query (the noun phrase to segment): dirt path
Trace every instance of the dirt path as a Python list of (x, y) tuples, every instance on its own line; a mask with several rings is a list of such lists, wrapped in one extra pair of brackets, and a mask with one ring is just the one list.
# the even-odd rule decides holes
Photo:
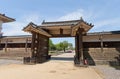
[(75, 67), (72, 60), (74, 54), (72, 53), (68, 54), (66, 54), (60, 55), (58, 56), (58, 60), (57, 58), (56, 60), (54, 56), (52, 60), (42, 64), (32, 65), (12, 64), (8, 65), (0, 66), (0, 79), (102, 79), (94, 70), (94, 69), (88, 67), (88, 68)]

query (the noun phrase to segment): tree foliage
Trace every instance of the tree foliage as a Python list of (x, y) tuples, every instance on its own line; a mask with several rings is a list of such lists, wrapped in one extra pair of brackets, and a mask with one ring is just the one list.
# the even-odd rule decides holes
[(49, 43), (49, 50), (60, 50), (58, 51), (64, 50), (65, 53), (66, 49), (73, 49), (72, 43), (68, 43), (68, 41), (64, 41), (57, 44), (53, 44), (52, 40), (50, 38)]
[(49, 39), (49, 50), (56, 50), (56, 48), (51, 39)]

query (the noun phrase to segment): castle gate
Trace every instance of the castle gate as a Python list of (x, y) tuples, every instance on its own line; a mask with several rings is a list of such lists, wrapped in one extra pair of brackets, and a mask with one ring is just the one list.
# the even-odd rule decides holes
[(30, 32), (32, 35), (32, 47), (31, 45), (32, 57), (30, 58), (35, 58), (35, 62), (37, 63), (41, 63), (44, 62), (50, 58), (50, 56), (48, 54), (49, 42), (49, 38), (56, 37), (75, 37), (75, 50), (74, 63), (77, 64), (83, 63), (83, 58), (84, 60), (83, 53), (83, 39), (82, 41), (83, 35), (85, 35), (93, 26), (90, 22), (90, 24), (86, 22), (81, 18), (80, 20), (63, 21), (55, 22), (47, 22), (43, 21), (41, 25), (37, 25), (33, 23), (32, 22), (27, 25), (23, 30), (23, 31), (28, 32)]

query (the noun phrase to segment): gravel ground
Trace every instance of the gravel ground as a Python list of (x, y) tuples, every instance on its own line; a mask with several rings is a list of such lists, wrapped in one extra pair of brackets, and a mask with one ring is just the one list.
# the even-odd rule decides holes
[[(102, 79), (102, 78), (98, 73), (97, 74), (95, 70), (89, 67), (86, 68), (82, 67), (78, 67), (74, 66), (73, 61), (73, 59), (74, 53), (64, 53), (66, 54), (59, 55), (55, 57), (56, 56), (51, 56), (53, 57), (52, 60), (49, 61), (45, 63), (33, 65), (24, 65), (19, 63), (23, 63), (21, 61), (11, 60), (4, 60), (0, 59), (0, 63), (3, 64), (9, 64), (11, 65), (8, 65), (0, 66), (0, 74), (3, 74), (1, 75), (0, 75), (0, 79)], [(14, 64), (11, 64), (12, 62)], [(87, 73), (87, 77), (86, 75)], [(16, 64), (17, 63), (19, 64)]]
[(102, 79), (120, 79), (120, 70), (118, 70), (112, 67), (105, 65), (100, 65), (96, 66), (93, 66), (93, 67), (96, 71), (97, 73), (102, 74), (100, 75), (104, 78)]
[[(93, 68), (94, 68), (95, 71), (104, 79), (120, 79), (120, 70), (118, 70), (112, 67), (105, 65), (98, 65), (96, 66), (89, 66)], [(66, 62), (73, 62), (73, 59), (74, 53), (66, 53), (64, 54), (59, 55), (56, 57), (57, 56), (52, 56), (52, 61), (57, 61), (58, 62), (59, 61), (64, 62), (68, 61)], [(4, 65), (15, 64), (22, 64), (23, 62), (24, 61), (16, 60), (12, 60), (4, 59), (0, 59), (0, 65)]]
[(22, 64), (23, 62), (24, 61), (16, 60), (12, 60), (4, 59), (0, 59), (0, 65), (4, 65), (15, 64)]

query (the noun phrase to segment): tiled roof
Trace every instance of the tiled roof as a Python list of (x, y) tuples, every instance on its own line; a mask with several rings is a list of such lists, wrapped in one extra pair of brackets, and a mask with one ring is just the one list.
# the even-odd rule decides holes
[(82, 20), (72, 20), (70, 21), (64, 21), (52, 22), (44, 22), (40, 25), (43, 26), (54, 26), (59, 25), (57, 26), (62, 25), (60, 26), (65, 25), (75, 25), (81, 21)]
[(99, 32), (87, 33), (87, 35), (95, 35), (104, 34), (102, 35), (107, 34), (120, 34), (120, 30), (116, 31), (109, 31)]
[(88, 25), (92, 27), (94, 26), (90, 23), (88, 23), (82, 19), (82, 16), (81, 19), (77, 20), (64, 21), (60, 21), (52, 22), (45, 22), (44, 20), (40, 26), (69, 26), (76, 25), (81, 22), (83, 22)]

